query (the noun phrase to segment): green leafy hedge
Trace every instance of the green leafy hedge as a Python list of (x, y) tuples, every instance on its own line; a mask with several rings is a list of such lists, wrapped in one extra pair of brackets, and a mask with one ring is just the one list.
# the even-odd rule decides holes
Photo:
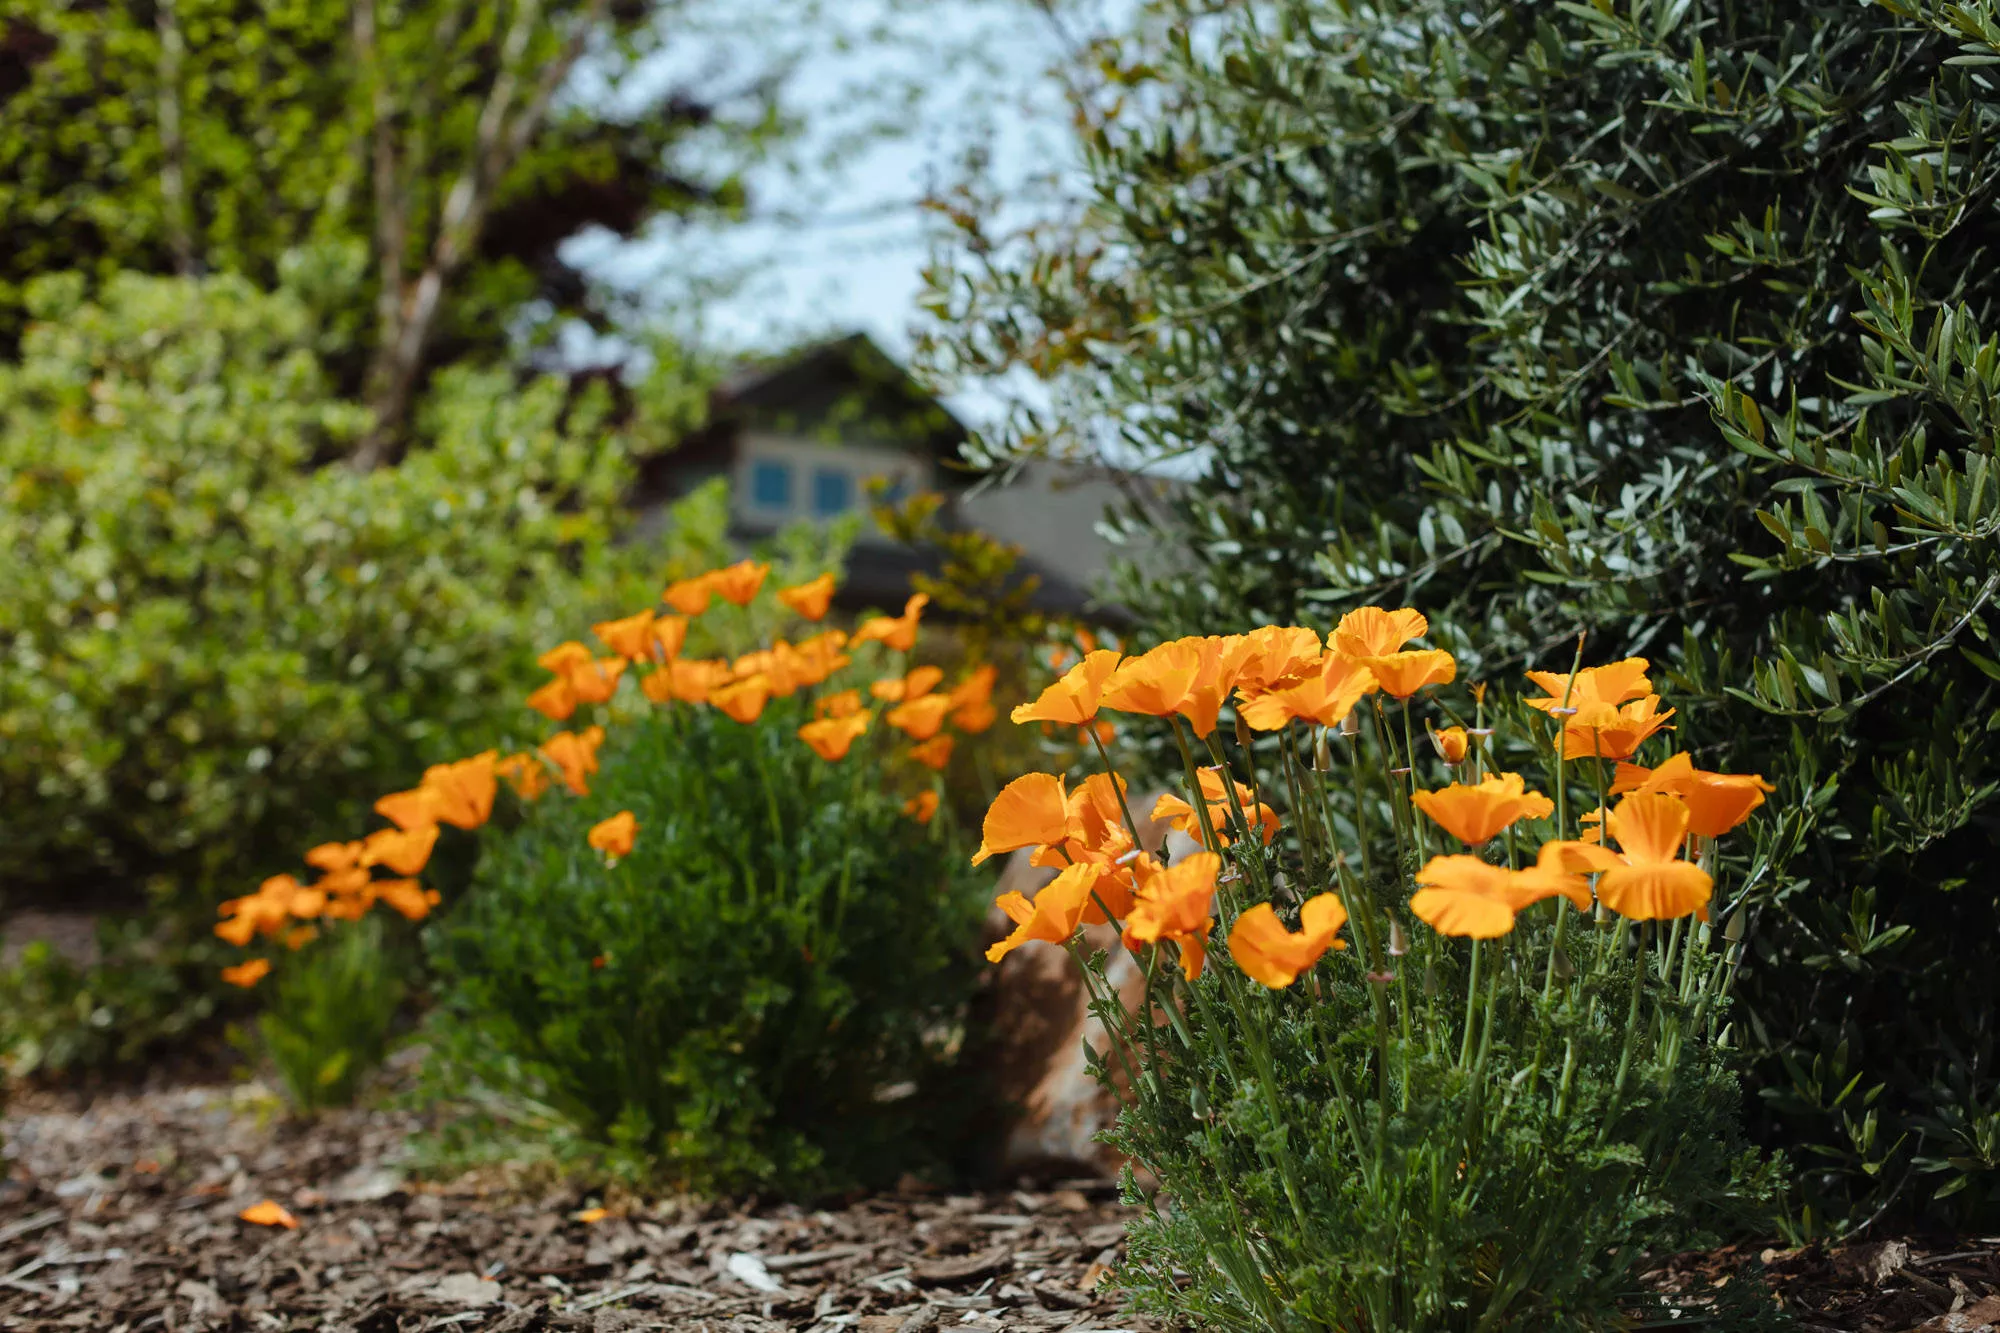
[(603, 397), (547, 379), (520, 386), (502, 372), (441, 374), (407, 462), (365, 475), (319, 462), (340, 455), (365, 418), (328, 392), (317, 355), (311, 285), (326, 275), (300, 259), (292, 287), (262, 293), (238, 279), (118, 278), (91, 304), (74, 278), (43, 279), (19, 364), (0, 366), (0, 881), (14, 899), (147, 889), (160, 904), (202, 918), (264, 865), (289, 863), (299, 847), (356, 824), (376, 794), (398, 788), (441, 753), (479, 747), (519, 719), (515, 703), (535, 674), (533, 645), (553, 641), (581, 605), (618, 604), (618, 563), (644, 559), (610, 546), (627, 464)]
[(1011, 241), (978, 231), (937, 291), (939, 368), (987, 375), (1026, 363), (1058, 384), (1052, 403), (988, 445), (1004, 456), (1111, 419), (1143, 458), (1191, 460), (1200, 473), (1161, 521), (1180, 562), (1135, 573), (1123, 596), (1159, 637), (1295, 619), (1323, 623), (1360, 603), (1420, 605), (1472, 677), (1513, 680), (1588, 630), (1593, 661), (1647, 653), (1704, 720), (1679, 736), (1704, 766), (1788, 774), (1763, 843), (1743, 995), (1764, 1139), (1802, 1149), (1798, 1226), (1892, 1209), (1989, 1217), (2000, 1202), (2000, 1109), (1992, 1098), (2000, 975), (1981, 961), (1999, 923), (1986, 869), (1996, 856), (2000, 480), (1992, 475), (2000, 354), (1994, 259), (2000, 11), (1991, 0), (1777, 3), (1773, 0), (1609, 0), (1556, 4), (1293, 0), (1242, 10), (1160, 0), (1126, 39), (1092, 51), (1112, 95), (1093, 102), (1089, 213)]

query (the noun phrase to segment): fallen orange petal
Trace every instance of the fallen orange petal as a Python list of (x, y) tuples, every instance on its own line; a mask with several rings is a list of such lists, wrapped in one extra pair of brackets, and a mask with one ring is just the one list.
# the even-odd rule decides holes
[(274, 1201), (266, 1199), (244, 1210), (238, 1215), (241, 1220), (263, 1226), (276, 1226), (295, 1231), (299, 1225), (296, 1218), (286, 1209)]

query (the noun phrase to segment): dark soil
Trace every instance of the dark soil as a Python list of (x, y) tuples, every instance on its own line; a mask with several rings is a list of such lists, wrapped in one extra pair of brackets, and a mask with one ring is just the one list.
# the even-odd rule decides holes
[[(1120, 1314), (1098, 1280), (1121, 1256), (1123, 1215), (1108, 1181), (1075, 1181), (1030, 1191), (943, 1196), (916, 1188), (825, 1209), (604, 1201), (574, 1192), (528, 1195), (517, 1182), (469, 1178), (443, 1185), (409, 1179), (396, 1164), (418, 1121), (396, 1111), (352, 1111), (302, 1125), (275, 1117), (270, 1099), (219, 1085), (16, 1095), (3, 1128), (11, 1173), (0, 1187), (0, 1329), (135, 1333), (139, 1330), (354, 1330), (359, 1333), (687, 1330), (937, 1333), (943, 1329), (1082, 1330), (1151, 1327)], [(297, 1230), (246, 1223), (237, 1214), (268, 1199), (290, 1210)]]

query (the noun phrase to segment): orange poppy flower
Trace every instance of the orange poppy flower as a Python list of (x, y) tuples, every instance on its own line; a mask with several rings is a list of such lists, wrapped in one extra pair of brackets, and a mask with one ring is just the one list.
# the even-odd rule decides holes
[(949, 735), (938, 735), (929, 740), (913, 746), (909, 750), (910, 757), (931, 770), (941, 772), (948, 764), (955, 747), (955, 738)]
[(1093, 774), (1064, 797), (1066, 825), (1061, 843), (1044, 846), (1030, 858), (1033, 865), (1059, 869), (1082, 860), (1115, 866), (1133, 847), (1132, 837), (1123, 820), (1121, 796), (1127, 784), (1106, 774)]
[(441, 895), (435, 890), (424, 890), (416, 879), (403, 878), (378, 881), (373, 886), (375, 896), (407, 919), (414, 921), (425, 919), (432, 907), (441, 902)]
[(1470, 748), (1470, 739), (1465, 729), (1459, 726), (1452, 726), (1440, 731), (1430, 731), (1429, 735), (1435, 750), (1443, 762), (1454, 767), (1463, 762)]
[(747, 559), (713, 572), (708, 576), (712, 589), (726, 600), (739, 607), (746, 607), (757, 595), (770, 571), (770, 564)]
[(1609, 834), (1617, 843), (1626, 863), (1606, 870), (1598, 877), (1598, 898), (1613, 911), (1633, 920), (1675, 919), (1695, 912), (1704, 918), (1713, 887), (1710, 874), (1677, 857), (1689, 826), (1689, 810), (1679, 798), (1667, 792), (1637, 792), (1624, 796), (1604, 821)]
[(1337, 625), (1328, 643), (1337, 654), (1351, 658), (1383, 657), (1398, 653), (1411, 640), (1424, 636), (1429, 630), (1426, 616), (1410, 608), (1387, 611), (1370, 605), (1347, 613)]
[(1367, 667), (1383, 690), (1398, 699), (1407, 699), (1425, 686), (1449, 683), (1455, 678), (1456, 666), (1453, 656), (1442, 650), (1431, 649), (1405, 651), (1384, 655), (1356, 659)]
[(1525, 672), (1527, 678), (1542, 689), (1547, 697), (1526, 699), (1528, 707), (1551, 713), (1565, 706), (1580, 711), (1590, 705), (1615, 706), (1651, 693), (1651, 684), (1647, 675), (1650, 665), (1647, 659), (1635, 657), (1578, 671), (1572, 685), (1569, 673), (1534, 671)]
[(939, 794), (934, 790), (925, 790), (912, 797), (903, 804), (902, 809), (903, 813), (921, 825), (927, 825), (935, 815), (940, 803)]
[(569, 790), (579, 796), (588, 795), (587, 775), (598, 770), (597, 749), (604, 735), (602, 728), (593, 727), (580, 734), (565, 731), (552, 736), (539, 747), (538, 753), (555, 766)]
[(365, 880), (353, 891), (328, 896), (324, 916), (329, 919), (352, 922), (360, 920), (374, 904), (376, 899), (375, 885), (381, 881)]
[(331, 842), (318, 845), (307, 851), (303, 858), (306, 864), (325, 871), (344, 870), (359, 864), (365, 847), (361, 841), (349, 842)]
[(849, 751), (854, 740), (867, 731), (873, 716), (866, 712), (856, 712), (834, 717), (825, 717), (805, 724), (799, 728), (797, 733), (821, 758), (830, 762), (843, 759)]
[(890, 702), (898, 702), (917, 699), (929, 694), (943, 679), (943, 671), (935, 665), (918, 666), (903, 677), (877, 680), (870, 685), (870, 692), (875, 698)]
[(859, 691), (852, 689), (848, 689), (824, 697), (816, 701), (814, 705), (816, 716), (838, 718), (849, 716), (862, 710), (863, 704)]
[(525, 701), (528, 706), (554, 721), (561, 722), (573, 715), (578, 703), (577, 694), (566, 679), (559, 677), (547, 682), (529, 694)]
[(1615, 760), (1629, 759), (1643, 742), (1662, 729), (1672, 729), (1665, 725), (1676, 710), (1659, 711), (1660, 696), (1649, 694), (1640, 699), (1614, 706), (1606, 704), (1593, 705), (1567, 720), (1564, 733), (1565, 753), (1572, 756), (1591, 756)]
[(609, 865), (630, 854), (636, 842), (637, 821), (631, 811), (625, 810), (597, 823), (587, 833), (587, 844), (604, 854)]
[[(1227, 847), (1231, 840), (1227, 835), (1231, 814), (1229, 798), (1222, 784), (1222, 778), (1214, 765), (1197, 770), (1209, 823), (1216, 832), (1218, 846)], [(1168, 819), (1173, 827), (1198, 841), (1202, 840), (1191, 805), (1177, 795), (1163, 794), (1156, 802), (1151, 814), (1155, 820)], [(1279, 827), (1278, 815), (1270, 806), (1253, 802), (1254, 791), (1244, 783), (1236, 782), (1236, 797), (1249, 823), (1262, 828), (1262, 842), (1268, 847)]]
[(531, 754), (523, 752), (503, 758), (495, 766), (496, 775), (506, 780), (523, 801), (535, 801), (552, 783), (544, 765)]
[(288, 931), (281, 937), (281, 941), (288, 950), (297, 951), (318, 937), (320, 932), (317, 926), (302, 926)]
[(648, 698), (659, 704), (674, 700), (696, 704), (705, 703), (714, 689), (731, 681), (735, 677), (728, 663), (713, 659), (674, 659), (648, 674), (641, 683)]
[(878, 616), (863, 623), (853, 634), (850, 643), (857, 644), (870, 641), (880, 641), (893, 650), (907, 652), (913, 650), (921, 612), (930, 600), (928, 595), (919, 593), (911, 596), (907, 601), (902, 615), (898, 617)]
[(263, 958), (255, 958), (239, 964), (221, 969), (221, 979), (227, 983), (238, 987), (249, 988), (254, 986), (272, 970), (270, 960)]
[(627, 658), (634, 659), (650, 656), (656, 614), (651, 608), (626, 617), (597, 623), (592, 626), (592, 633), (615, 653)]
[(435, 793), (426, 788), (420, 787), (383, 796), (376, 801), (372, 808), (399, 827), (407, 829), (437, 822), (435, 811)]
[(772, 696), (771, 683), (768, 677), (759, 673), (710, 691), (709, 702), (737, 722), (746, 725), (755, 722)]
[[(312, 892), (303, 888), (292, 875), (283, 874), (269, 877), (261, 883), (256, 893), (223, 902), (218, 906), (218, 914), (226, 919), (214, 926), (214, 933), (220, 938), (239, 947), (246, 946), (255, 934), (272, 935), (285, 924), (297, 899)], [(318, 896), (320, 902), (324, 902), (324, 894)]]
[(781, 603), (805, 619), (817, 622), (827, 614), (836, 583), (833, 573), (825, 573), (807, 582), (778, 590), (776, 596)]
[(1689, 810), (1689, 832), (1702, 837), (1719, 837), (1743, 823), (1776, 787), (1757, 775), (1724, 774), (1695, 769), (1685, 753), (1672, 756), (1658, 767), (1651, 770), (1620, 761), (1610, 793), (1667, 791), (1679, 796)]
[(563, 678), (579, 703), (605, 703), (614, 696), (620, 679), (628, 664), (627, 659), (620, 657), (607, 657), (572, 666)]
[(1127, 915), (1123, 936), (1127, 948), (1135, 951), (1138, 944), (1173, 940), (1180, 946), (1182, 969), (1189, 980), (1197, 979), (1204, 967), (1207, 935), (1214, 922), (1210, 910), (1220, 868), (1220, 857), (1210, 851), (1186, 856), (1167, 869), (1157, 869), (1148, 857), (1134, 864), (1140, 873), (1135, 899)]
[(1001, 790), (990, 805), (982, 824), (982, 843), (970, 862), (979, 865), (994, 855), (1022, 848), (1060, 843), (1068, 836), (1069, 814), (1062, 777), (1044, 773), (1031, 773), (1015, 778)]
[(1517, 774), (1504, 774), (1486, 779), (1475, 785), (1455, 784), (1437, 791), (1418, 791), (1412, 794), (1412, 804), (1461, 841), (1471, 845), (1481, 844), (1523, 818), (1545, 818), (1554, 812), (1553, 802), (1538, 792), (1525, 791), (1523, 778)]
[(919, 741), (928, 740), (939, 732), (950, 705), (949, 696), (932, 694), (896, 706), (885, 713), (885, 722)]
[(596, 655), (585, 645), (576, 641), (567, 641), (537, 657), (537, 663), (556, 676), (565, 676), (576, 666), (593, 661)]
[(1212, 734), (1219, 708), (1251, 648), (1243, 635), (1221, 638), (1188, 637), (1166, 643), (1122, 663), (1105, 681), (1099, 707), (1155, 716), (1186, 715), (1199, 738)]
[(981, 702), (957, 707), (950, 713), (950, 722), (958, 730), (969, 735), (976, 735), (988, 730), (998, 719), (997, 709), (990, 703)]
[(653, 624), (650, 643), (646, 645), (648, 650), (644, 655), (659, 663), (676, 658), (684, 646), (690, 621), (688, 617), (679, 615), (657, 616)]
[(1442, 935), (1480, 939), (1497, 938), (1513, 930), (1516, 910), (1507, 899), (1512, 875), (1506, 868), (1488, 864), (1476, 856), (1460, 854), (1432, 857), (1415, 877), (1420, 888), (1409, 900), (1410, 911)]
[(1268, 988), (1279, 989), (1288, 987), (1330, 949), (1344, 950), (1347, 943), (1335, 937), (1348, 916), (1338, 895), (1324, 892), (1309, 899), (1301, 907), (1301, 930), (1297, 934), (1286, 929), (1269, 903), (1256, 904), (1238, 916), (1227, 940), (1231, 956), (1244, 973)]
[(1264, 731), (1277, 730), (1295, 718), (1325, 726), (1337, 725), (1364, 696), (1378, 688), (1374, 675), (1360, 662), (1333, 654), (1325, 654), (1305, 677), (1255, 692), (1247, 692), (1238, 705), (1237, 714), (1253, 729)]
[(1061, 944), (1068, 941), (1081, 924), (1098, 924), (1107, 920), (1097, 900), (1101, 897), (1117, 911), (1113, 898), (1128, 897), (1116, 873), (1106, 866), (1082, 863), (1065, 869), (1030, 901), (1018, 892), (1005, 893), (994, 901), (1017, 925), (1012, 933), (986, 950), (988, 962), (998, 963), (1011, 951), (1032, 940)]
[(950, 696), (954, 709), (986, 702), (990, 699), (997, 677), (997, 667), (990, 663), (985, 663), (972, 670), (951, 688)]
[(1016, 706), (1010, 716), (1015, 725), (1037, 720), (1080, 725), (1091, 720), (1098, 710), (1106, 681), (1117, 669), (1122, 659), (1118, 651), (1111, 649), (1101, 649), (1092, 652), (1049, 687), (1034, 701)]
[(419, 874), (428, 862), (440, 832), (436, 823), (407, 830), (397, 829), (380, 830), (370, 835), (363, 843), (359, 864), (368, 866), (381, 865), (397, 875), (409, 876)]
[(1251, 631), (1245, 637), (1251, 644), (1235, 683), (1246, 693), (1255, 693), (1287, 681), (1303, 679), (1319, 670), (1322, 648), (1319, 633), (1308, 627), (1284, 627), (1267, 625)]
[(678, 613), (690, 617), (702, 614), (709, 606), (714, 590), (711, 573), (676, 581), (663, 590), (662, 599)]
[(266, 1199), (240, 1212), (238, 1218), (256, 1225), (281, 1227), (290, 1230), (296, 1230), (300, 1224), (291, 1213), (276, 1202)]
[(489, 750), (473, 757), (452, 763), (433, 766), (426, 770), (421, 786), (432, 793), (432, 806), (437, 821), (465, 829), (477, 829), (489, 819), (497, 787), (496, 773), (497, 752)]

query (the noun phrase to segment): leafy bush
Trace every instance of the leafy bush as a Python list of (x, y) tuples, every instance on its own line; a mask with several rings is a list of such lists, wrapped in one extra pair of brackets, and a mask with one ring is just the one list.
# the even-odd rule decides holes
[[(519, 1158), (525, 1123), (559, 1161), (578, 1149), (618, 1176), (716, 1191), (754, 1187), (810, 1194), (944, 1162), (956, 1148), (951, 1127), (965, 1098), (934, 1084), (960, 1040), (978, 910), (937, 784), (959, 736), (991, 727), (993, 671), (973, 669), (947, 690), (942, 668), (911, 664), (924, 597), (848, 631), (824, 628), (795, 644), (770, 632), (827, 616), (836, 577), (829, 571), (760, 597), (772, 565), (749, 560), (673, 580), (657, 607), (591, 626), (602, 650), (569, 640), (539, 658), (550, 675), (526, 702), (567, 729), (504, 759), (496, 750), (427, 768), (420, 783), (375, 802), (393, 827), (305, 852), (316, 880), (279, 874), (224, 906), (215, 933), (240, 947), (350, 930), (378, 904), (422, 920), (441, 895), (421, 885), (445, 825), (476, 832), (480, 853), (472, 889), (430, 942), (442, 997), (432, 1025), (431, 1090), (464, 1113), (441, 1140), (440, 1155), (465, 1162), (468, 1141)], [(799, 573), (834, 562), (852, 527), (782, 533), (774, 548)], [(682, 545), (703, 546), (722, 497), (708, 490), (683, 503)], [(311, 1052), (285, 1058), (308, 1080), (341, 1044), (297, 1041)], [(228, 979), (255, 986), (274, 966), (263, 952), (229, 969)], [(841, 673), (853, 666), (891, 671), (868, 685), (876, 710)], [(296, 998), (281, 993), (274, 1027), (301, 996), (318, 1008), (319, 983), (304, 982)]]
[(558, 607), (595, 595), (611, 597), (608, 537), (625, 467), (598, 400), (569, 403), (564, 385), (546, 380), (517, 393), (502, 377), (450, 375), (426, 413), (428, 445), (399, 467), (368, 474), (313, 466), (365, 423), (355, 407), (328, 397), (312, 351), (309, 308), (290, 292), (260, 293), (227, 276), (194, 282), (126, 277), (111, 284), (101, 305), (74, 304), (75, 283), (44, 281), (21, 365), (0, 368), (0, 572), (0, 801), (7, 813), (0, 877), (26, 888), (112, 879), (206, 906), (216, 885), (301, 835), (336, 827), (446, 736), (477, 743), (506, 716), (493, 702), (533, 674), (528, 645), (554, 627)]
[[(142, 887), (166, 915), (135, 925), (144, 948), (112, 950), (94, 975), (23, 977), (19, 985), (64, 991), (62, 1011), (8, 1012), (0, 1042), (33, 1041), (40, 1066), (136, 1051), (201, 1020), (211, 1000), (175, 981), (184, 935), (173, 923), (207, 915), (244, 869), (345, 824), (448, 737), (482, 744), (514, 717), (499, 703), (534, 673), (528, 645), (549, 635), (559, 615), (600, 597), (615, 606), (621, 573), (644, 555), (610, 545), (626, 467), (602, 397), (549, 379), (518, 388), (508, 376), (446, 372), (422, 413), (422, 444), (402, 465), (364, 475), (319, 462), (340, 453), (365, 417), (326, 391), (311, 293), (340, 280), (338, 254), (299, 254), (288, 269), (294, 285), (263, 293), (230, 276), (193, 281), (120, 277), (91, 305), (67, 277), (42, 280), (21, 361), (0, 375), (0, 737), (0, 879), (11, 892), (39, 896)], [(162, 987), (100, 975), (155, 954)], [(77, 1028), (62, 1015), (78, 1004), (93, 1016)]]
[[(935, 1086), (973, 976), (968, 957), (979, 911), (957, 848), (907, 819), (903, 802), (857, 754), (841, 766), (820, 761), (792, 734), (811, 714), (803, 701), (782, 701), (749, 727), (709, 709), (647, 716), (609, 745), (588, 799), (539, 802), (519, 828), (489, 839), (472, 892), (433, 940), (445, 1015), (435, 1031), (456, 1072), (550, 1108), (585, 1142), (613, 1147), (612, 1168), (710, 1190), (772, 1188), (797, 1193), (886, 1180), (952, 1144)], [(593, 824), (626, 809), (637, 818), (637, 842), (610, 870), (585, 840)]]
[(1023, 363), (1057, 381), (1056, 407), (989, 445), (1003, 455), (1113, 421), (1141, 459), (1195, 458), (1202, 478), (1176, 497), (1159, 547), (1180, 552), (1179, 567), (1137, 571), (1124, 596), (1156, 638), (1263, 618), (1329, 621), (1344, 607), (1385, 599), (1433, 598), (1440, 635), (1474, 671), (1502, 678), (1586, 629), (1596, 653), (1650, 652), (1700, 718), (1687, 742), (1712, 766), (1790, 755), (1751, 909), (1754, 959), (1742, 989), (1765, 1141), (1808, 1145), (1795, 1223), (1806, 1230), (1891, 1210), (1993, 1216), (2000, 1118), (1977, 1091), (1994, 1072), (2000, 976), (1979, 961), (1997, 922), (1993, 895), (1964, 891), (1995, 853), (1995, 593), (2000, 590), (1991, 400), (2000, 382), (1989, 200), (2000, 171), (1989, 64), (2000, 52), (2000, 11), (1991, 1), (1844, 3), (1340, 4), (1309, 0), (1228, 9), (1164, 0), (1129, 38), (1090, 51), (1114, 87), (1091, 102), (1093, 199), (1087, 216), (1016, 239), (976, 231), (940, 300), (944, 369), (996, 373)]
[(256, 1022), (256, 1036), (240, 1042), (249, 1053), (268, 1061), (278, 1075), (293, 1109), (305, 1115), (351, 1103), (363, 1080), (379, 1066), (388, 1050), (392, 1026), (407, 992), (405, 963), (396, 957), (380, 917), (370, 917), (320, 935), (292, 956), (266, 994), (267, 1006)]
[[(1164, 797), (1152, 812), (1202, 840), (1165, 864), (1135, 852), (1123, 785), (1115, 773), (1091, 776), (1073, 791), (1057, 775), (1019, 777), (999, 796), (985, 820), (982, 853), (1033, 847), (1064, 868), (1032, 901), (1005, 894), (999, 901), (1018, 928), (989, 957), (1037, 941), (1078, 946), (1078, 927), (1109, 918), (1121, 926), (1144, 993), (1127, 998), (1103, 953), (1083, 961), (1095, 1009), (1112, 1035), (1096, 1071), (1134, 1095), (1110, 1139), (1172, 1200), (1144, 1211), (1119, 1277), (1149, 1310), (1211, 1328), (1390, 1332), (1624, 1328), (1627, 1312), (1645, 1307), (1641, 1262), (1664, 1249), (1713, 1243), (1718, 1229), (1754, 1225), (1771, 1199), (1774, 1174), (1745, 1143), (1728, 1048), (1743, 879), (1762, 870), (1717, 840), (1763, 801), (1763, 783), (1689, 768), (1684, 753), (1649, 769), (1615, 764), (1618, 797), (1595, 830), (1616, 759), (1626, 759), (1653, 729), (1638, 719), (1659, 704), (1641, 660), (1549, 675), (1541, 711), (1486, 707), (1482, 691), (1422, 705), (1425, 730), (1446, 723), (1434, 741), (1413, 740), (1413, 698), (1431, 682), (1450, 682), (1453, 658), (1439, 650), (1405, 650), (1427, 628), (1414, 612), (1356, 613), (1324, 648), (1312, 630), (1262, 630), (1228, 639), (1184, 639), (1131, 659), (1104, 651), (1078, 666), (1023, 714), (1024, 720), (1088, 721), (1101, 709), (1165, 717), (1183, 760), (1181, 797)], [(1721, 1320), (1715, 1292), (1682, 1293), (1691, 1323), (1747, 1328), (1776, 1313), (1753, 1298)], [(1238, 745), (1230, 756), (1216, 730), (1217, 709), (1238, 688)], [(1545, 773), (1552, 800), (1496, 766), (1526, 760)]]

